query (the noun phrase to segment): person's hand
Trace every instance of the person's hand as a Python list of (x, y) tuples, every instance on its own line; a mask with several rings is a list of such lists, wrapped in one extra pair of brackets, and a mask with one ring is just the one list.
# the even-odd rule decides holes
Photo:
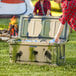
[(50, 10), (48, 10), (46, 16), (50, 16)]

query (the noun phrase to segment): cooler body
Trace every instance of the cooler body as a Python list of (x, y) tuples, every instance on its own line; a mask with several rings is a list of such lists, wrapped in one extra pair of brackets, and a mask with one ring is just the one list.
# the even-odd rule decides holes
[[(65, 43), (59, 44), (50, 45), (48, 42), (49, 40), (46, 40), (47, 42), (43, 41), (45, 42), (33, 42), (31, 39), (32, 43), (30, 42), (25, 41), (21, 42), (15, 42), (10, 44), (10, 55), (11, 61), (16, 62), (22, 63), (20, 62), (25, 63), (31, 63), (29, 62), (34, 63), (35, 63), (44, 64), (42, 63), (47, 64), (45, 63), (50, 64), (61, 64), (65, 62)], [(40, 39), (39, 41), (41, 41)]]

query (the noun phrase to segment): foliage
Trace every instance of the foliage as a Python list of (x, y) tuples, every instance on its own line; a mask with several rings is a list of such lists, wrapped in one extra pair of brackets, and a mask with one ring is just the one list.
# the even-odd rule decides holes
[(12, 59), (15, 63), (16, 59), (16, 55), (18, 51), (20, 45), (16, 44), (18, 45), (12, 45), (13, 49), (12, 54), (13, 54)]
[(34, 48), (35, 47), (31, 47), (29, 48), (30, 52), (30, 57), (28, 58), (32, 61), (36, 60), (35, 59), (35, 55), (33, 54)]
[(8, 29), (8, 25), (2, 24), (0, 26), (0, 30), (7, 29)]
[[(7, 29), (8, 29), (9, 24), (10, 20), (10, 18), (0, 18), (0, 30)], [(20, 19), (17, 19), (17, 25), (19, 20)]]

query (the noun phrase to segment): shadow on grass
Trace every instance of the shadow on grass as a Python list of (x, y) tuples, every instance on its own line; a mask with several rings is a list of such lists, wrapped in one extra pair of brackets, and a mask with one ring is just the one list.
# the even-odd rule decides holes
[(66, 58), (66, 64), (75, 65), (76, 65), (76, 58)]
[(64, 67), (62, 66), (66, 67), (70, 66), (72, 69), (72, 67), (76, 68), (76, 58), (66, 58), (66, 59), (65, 63), (57, 65), (60, 66), (61, 66)]

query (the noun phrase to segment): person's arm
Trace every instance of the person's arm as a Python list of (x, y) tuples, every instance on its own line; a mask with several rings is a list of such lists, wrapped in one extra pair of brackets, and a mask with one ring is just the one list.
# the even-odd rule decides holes
[[(72, 5), (68, 2), (69, 3), (65, 2), (63, 5), (63, 11), (62, 9), (63, 14), (61, 18), (59, 19), (61, 23), (59, 27), (58, 31), (54, 39), (55, 39), (56, 43), (57, 42), (59, 38), (64, 27), (64, 24), (68, 21), (70, 16), (69, 16), (72, 11), (71, 10), (71, 6), (69, 5)], [(64, 5), (65, 5), (65, 6), (64, 7)]]
[(64, 25), (62, 24), (60, 24), (57, 34), (56, 33), (54, 40), (55, 38), (55, 42), (58, 42), (60, 36), (62, 31), (63, 31)]
[(49, 43), (55, 43), (59, 41), (59, 38), (64, 27), (64, 25), (62, 24), (60, 24), (58, 31), (54, 38), (55, 39), (50, 40)]
[(47, 3), (47, 10), (48, 8), (46, 16), (50, 15), (51, 8), (51, 4), (49, 0)]
[(63, 14), (61, 18), (59, 20), (62, 24), (66, 24), (64, 23), (68, 22), (69, 18), (70, 20), (71, 11), (72, 13), (71, 8), (72, 10), (71, 6), (71, 2), (69, 1), (70, 2), (65, 1), (63, 4), (63, 6), (62, 10)]
[(67, 0), (63, 5), (62, 11), (63, 13), (62, 17), (59, 19), (61, 23), (59, 27), (58, 31), (53, 40), (50, 41), (50, 43), (58, 42), (60, 36), (62, 31), (63, 31), (64, 25), (69, 19), (71, 17), (69, 16), (72, 11), (71, 10), (71, 3), (69, 1), (67, 4)]
[(46, 16), (49, 16), (50, 14), (50, 10), (48, 9)]

